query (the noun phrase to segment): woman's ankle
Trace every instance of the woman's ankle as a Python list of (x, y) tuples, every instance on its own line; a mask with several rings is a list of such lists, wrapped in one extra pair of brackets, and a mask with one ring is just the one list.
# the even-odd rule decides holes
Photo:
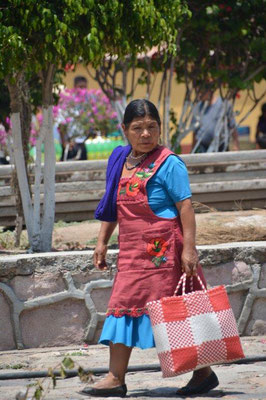
[(117, 386), (125, 384), (125, 376), (120, 375), (111, 371), (110, 370), (107, 376), (112, 382), (117, 384)]
[(97, 382), (92, 386), (95, 388), (102, 389), (106, 389), (115, 387), (120, 386), (123, 384), (117, 377), (113, 376), (113, 374), (109, 374)]
[(212, 371), (211, 367), (206, 367), (202, 368), (193, 372), (195, 373), (192, 375), (205, 378), (209, 376), (212, 372)]

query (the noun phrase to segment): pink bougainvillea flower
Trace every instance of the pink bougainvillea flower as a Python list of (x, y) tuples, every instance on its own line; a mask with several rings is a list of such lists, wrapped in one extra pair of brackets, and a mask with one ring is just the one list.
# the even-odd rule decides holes
[(66, 72), (69, 71), (73, 71), (75, 67), (75, 65), (73, 64), (67, 63), (64, 68), (64, 69)]

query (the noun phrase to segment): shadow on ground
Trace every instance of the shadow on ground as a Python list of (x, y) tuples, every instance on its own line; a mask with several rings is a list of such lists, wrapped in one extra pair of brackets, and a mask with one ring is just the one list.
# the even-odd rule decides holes
[(161, 387), (156, 389), (148, 390), (143, 390), (141, 389), (128, 392), (128, 397), (135, 398), (141, 398), (145, 397), (156, 398), (196, 398), (194, 397), (201, 398), (220, 398), (226, 396), (236, 396), (240, 398), (245, 394), (244, 392), (234, 391), (217, 390), (213, 390), (205, 394), (188, 396), (184, 397), (180, 396), (177, 396), (176, 392), (177, 388), (176, 389), (172, 387)]

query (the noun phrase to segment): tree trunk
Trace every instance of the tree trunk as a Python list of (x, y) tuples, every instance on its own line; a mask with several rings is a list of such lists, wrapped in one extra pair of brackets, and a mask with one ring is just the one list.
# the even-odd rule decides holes
[(55, 151), (53, 133), (53, 120), (52, 107), (51, 105), (47, 108), (43, 108), (43, 118), (44, 126), (48, 126), (48, 132), (46, 132), (44, 142), (45, 161), (44, 166), (44, 195), (43, 214), (41, 230), (41, 251), (50, 251), (52, 246), (52, 236), (54, 223), (55, 209)]
[[(44, 152), (45, 156), (44, 167), (44, 194), (43, 213), (40, 231), (41, 238), (40, 243), (40, 250), (46, 252), (51, 251), (52, 243), (52, 236), (54, 223), (55, 207), (55, 153), (53, 131), (53, 115), (52, 111), (53, 97), (52, 88), (53, 90), (53, 82), (55, 70), (55, 65), (50, 64), (46, 70), (42, 72), (42, 101), (43, 123)], [(35, 225), (38, 231), (39, 226), (37, 222)]]
[(35, 251), (40, 252), (41, 250), (41, 202), (40, 198), (42, 174), (41, 156), (42, 156), (41, 152), (41, 148), (44, 138), (44, 134), (49, 130), (44, 128), (45, 122), (43, 119), (39, 135), (37, 139), (36, 146), (35, 172), (34, 193), (34, 212), (33, 210), (34, 216), (33, 231), (35, 246)]
[(165, 131), (166, 129), (165, 136), (165, 141), (166, 147), (170, 148), (170, 109), (171, 93), (172, 81), (174, 69), (175, 61), (174, 56), (173, 58), (172, 56), (170, 65), (169, 76), (166, 90), (165, 107), (165, 114), (166, 112), (165, 119)]
[(32, 248), (33, 230), (33, 210), (29, 187), (29, 183), (26, 171), (24, 155), (22, 149), (21, 129), (20, 120), (20, 112), (14, 113), (11, 112), (12, 134), (13, 140), (13, 144), (15, 163), (18, 179), (22, 202), (25, 221), (26, 226), (28, 234), (29, 242)]
[[(121, 100), (111, 100), (111, 103), (113, 107), (117, 113), (117, 119), (119, 124), (121, 125), (123, 122), (123, 118), (127, 103), (126, 102), (126, 95), (124, 95)], [(124, 134), (123, 130), (122, 129), (122, 133), (124, 141), (127, 142), (127, 140)]]
[(6, 79), (6, 84), (7, 84), (10, 96), (11, 118), (12, 130), (13, 148), (14, 160), (17, 173), (19, 187), (21, 196), (24, 215), (30, 245), (32, 245), (33, 231), (33, 210), (26, 167), (25, 158), (23, 152), (22, 136), (21, 123), (21, 112), (22, 108), (21, 93), (19, 85), (21, 84), (22, 75), (15, 77), (14, 82), (8, 77)]
[[(32, 115), (31, 108), (29, 87), (23, 75), (19, 83), (21, 106), (21, 110), (20, 117), (21, 123), (22, 145), (22, 150), (24, 155), (25, 163), (25, 168), (27, 176), (28, 182), (29, 182), (28, 163), (29, 165), (29, 146), (28, 148), (30, 134), (31, 120)], [(16, 216), (16, 226), (14, 234), (15, 234), (15, 246), (19, 247), (20, 243), (20, 239), (22, 231), (23, 225), (23, 211), (21, 195), (18, 183), (17, 173), (15, 169), (16, 178), (14, 177), (16, 183), (15, 194), (17, 215)], [(29, 183), (29, 188), (31, 198), (32, 198), (31, 187)]]

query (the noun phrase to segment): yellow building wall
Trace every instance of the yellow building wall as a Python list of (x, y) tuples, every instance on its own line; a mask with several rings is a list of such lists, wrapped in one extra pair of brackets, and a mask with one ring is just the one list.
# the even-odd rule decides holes
[[(90, 75), (95, 76), (93, 68), (89, 66), (86, 69), (82, 64), (78, 64), (75, 71), (67, 71), (65, 78), (65, 85), (69, 88), (73, 88), (74, 80), (75, 76), (85, 76), (88, 81), (88, 89), (98, 89), (100, 88), (98, 84)], [(171, 106), (179, 117), (180, 116), (185, 92), (185, 85), (176, 83), (173, 78), (171, 93)], [(266, 100), (265, 95), (264, 97), (253, 111), (243, 122), (241, 126), (250, 126), (250, 139), (253, 143), (255, 140), (255, 136), (258, 119), (261, 113), (261, 106)], [(252, 100), (248, 98), (243, 107), (246, 96), (244, 91), (239, 92), (240, 98), (236, 100), (234, 111), (239, 111), (243, 108), (243, 110), (240, 115), (235, 118), (238, 123), (242, 117), (250, 110), (253, 104)], [(158, 74), (156, 80), (150, 99), (152, 101), (156, 104), (157, 102), (160, 88), (161, 74)], [(255, 85), (256, 95), (259, 98), (266, 89), (266, 81), (262, 81), (261, 83)], [(135, 92), (134, 98), (145, 98), (145, 86), (138, 85)], [(182, 140), (182, 144), (189, 144), (192, 140), (192, 134), (190, 134)], [(140, 74), (140, 69), (136, 74), (136, 80)], [(131, 82), (130, 76), (129, 72), (128, 82)], [(88, 72), (89, 69), (90, 74)], [(118, 79), (118, 81), (122, 81)], [(160, 110), (161, 114), (162, 110)]]

